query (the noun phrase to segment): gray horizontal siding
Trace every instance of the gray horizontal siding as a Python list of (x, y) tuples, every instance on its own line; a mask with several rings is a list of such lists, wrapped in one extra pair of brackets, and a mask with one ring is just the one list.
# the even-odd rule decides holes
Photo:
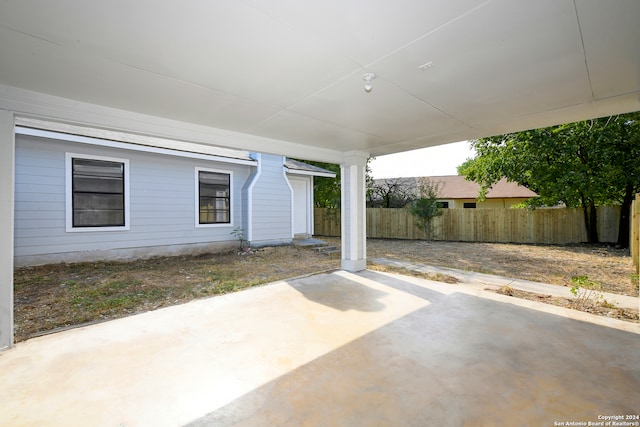
[(34, 202), (17, 202), (16, 205), (20, 207), (20, 209), (16, 209), (15, 222), (21, 224), (24, 220), (26, 228), (32, 228), (27, 221), (31, 222), (36, 221), (43, 221), (62, 220), (64, 223), (65, 217), (65, 204), (54, 204), (46, 203), (46, 204)]
[(252, 242), (258, 243), (263, 242), (288, 240), (292, 239), (292, 227), (291, 208), (292, 198), (290, 189), (283, 173), (283, 156), (262, 155), (260, 160), (261, 172), (252, 190), (253, 203), (252, 210)]
[[(76, 253), (80, 251), (94, 251), (141, 248), (169, 245), (185, 245), (235, 241), (230, 232), (244, 222), (241, 204), (242, 189), (252, 169), (247, 166), (88, 145), (22, 135), (16, 135), (15, 259), (51, 254)], [(129, 160), (130, 212), (128, 231), (107, 231), (65, 232), (65, 152), (119, 158)], [(195, 171), (196, 167), (233, 171), (232, 215), (234, 224), (216, 227), (195, 227)]]
[(55, 237), (57, 234), (57, 230), (65, 225), (64, 217), (57, 218), (48, 218), (44, 219), (36, 218), (30, 219), (16, 218), (15, 223), (15, 237), (24, 236), (37, 236), (41, 237), (50, 235)]
[(33, 198), (32, 194), (38, 194), (38, 201), (33, 203), (45, 203), (49, 204), (54, 203), (60, 203), (64, 204), (64, 200), (59, 200), (61, 199), (60, 194), (57, 193), (60, 191), (64, 191), (64, 187), (61, 187), (55, 191), (47, 193), (42, 193), (42, 187), (36, 184), (31, 185), (20, 186), (20, 192), (15, 194), (15, 200), (21, 202), (32, 202)]

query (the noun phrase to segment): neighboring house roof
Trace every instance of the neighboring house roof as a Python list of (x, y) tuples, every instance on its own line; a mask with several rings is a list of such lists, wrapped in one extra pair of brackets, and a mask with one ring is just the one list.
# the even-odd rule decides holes
[[(407, 187), (413, 187), (417, 189), (421, 178), (425, 178), (439, 185), (439, 199), (477, 199), (480, 191), (480, 185), (475, 182), (466, 180), (464, 176), (454, 175), (448, 176), (415, 177), (409, 178), (392, 178), (386, 180), (398, 180), (403, 185)], [(535, 197), (538, 195), (529, 189), (514, 182), (510, 182), (503, 178), (495, 184), (487, 191), (486, 199), (513, 198), (528, 198)], [(374, 181), (385, 181), (383, 179)]]
[[(466, 180), (464, 176), (442, 176), (428, 177), (431, 181), (440, 184), (440, 197), (447, 199), (462, 199), (477, 198), (480, 191), (480, 185), (472, 181)], [(538, 195), (529, 189), (514, 182), (510, 182), (503, 178), (492, 186), (488, 191), (486, 197), (487, 199), (506, 198), (528, 198), (535, 197)]]
[(285, 161), (285, 167), (292, 173), (296, 173), (300, 174), (317, 176), (335, 178), (337, 173), (322, 168), (299, 161), (287, 158)]

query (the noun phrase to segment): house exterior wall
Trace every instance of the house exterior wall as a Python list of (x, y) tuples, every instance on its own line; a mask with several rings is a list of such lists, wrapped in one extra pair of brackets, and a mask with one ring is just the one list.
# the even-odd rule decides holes
[[(16, 265), (31, 265), (55, 262), (70, 262), (101, 259), (120, 259), (221, 250), (237, 244), (230, 232), (243, 223), (242, 188), (254, 167), (227, 163), (91, 145), (26, 135), (16, 135), (15, 188), (15, 235), (14, 258)], [(66, 153), (71, 153), (127, 159), (129, 163), (130, 213), (128, 221), (130, 230), (67, 232), (65, 226), (66, 216), (65, 159)], [(231, 224), (217, 224), (213, 227), (196, 227), (196, 167), (226, 171), (232, 173)]]
[(257, 246), (292, 243), (293, 237), (292, 191), (284, 171), (284, 156), (264, 154), (254, 154), (259, 163), (258, 170), (252, 177), (247, 189), (247, 217), (245, 234), (252, 245)]
[[(263, 150), (299, 158), (307, 158), (330, 163), (342, 163), (344, 153), (338, 150), (316, 147), (242, 133), (108, 107), (44, 94), (4, 85), (0, 85), (0, 167), (0, 195), (3, 202), (0, 211), (0, 239), (3, 243), (0, 247), (0, 312), (0, 350), (13, 345), (13, 266), (15, 262), (14, 232), (15, 228), (14, 214), (15, 176), (14, 171), (15, 133), (16, 117), (26, 117), (68, 123), (80, 123), (86, 126), (101, 129), (117, 129), (121, 132), (139, 135), (149, 135), (174, 141), (186, 141), (192, 143), (232, 148), (238, 150)], [(350, 207), (345, 207), (345, 214), (349, 213)], [(246, 170), (257, 169), (248, 166)], [(246, 215), (242, 215), (243, 225)], [(343, 188), (343, 192), (351, 191)]]
[(449, 202), (449, 208), (463, 208), (464, 203), (477, 203), (477, 208), (511, 208), (516, 205), (529, 199), (526, 198), (508, 198), (488, 199), (481, 202), (476, 199), (469, 198), (471, 199), (443, 199), (443, 201)]

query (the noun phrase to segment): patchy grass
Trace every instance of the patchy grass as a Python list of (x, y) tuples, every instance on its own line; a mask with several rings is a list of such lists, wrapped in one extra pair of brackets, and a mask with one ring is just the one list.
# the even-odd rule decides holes
[(301, 275), (338, 268), (340, 263), (339, 257), (326, 255), (290, 246), (257, 249), (242, 256), (235, 253), (209, 254), (195, 256), (163, 257), (127, 262), (101, 262), (49, 265), (15, 269), (14, 280), (16, 342), (45, 333), (87, 323), (108, 320), (182, 303), (196, 299), (238, 291), (250, 287)]

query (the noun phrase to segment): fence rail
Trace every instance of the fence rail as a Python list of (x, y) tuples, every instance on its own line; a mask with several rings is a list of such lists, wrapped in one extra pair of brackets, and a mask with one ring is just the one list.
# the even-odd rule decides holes
[[(434, 219), (430, 239), (435, 240), (545, 244), (565, 244), (587, 242), (582, 209), (445, 209), (443, 215)], [(376, 238), (421, 239), (425, 237), (423, 231), (419, 229), (413, 216), (404, 209), (368, 208), (366, 213), (367, 229), (367, 237)], [(598, 207), (598, 226), (600, 242), (617, 242), (617, 237), (620, 208), (616, 206)], [(319, 236), (340, 236), (340, 211), (336, 209), (315, 208), (315, 234)]]

